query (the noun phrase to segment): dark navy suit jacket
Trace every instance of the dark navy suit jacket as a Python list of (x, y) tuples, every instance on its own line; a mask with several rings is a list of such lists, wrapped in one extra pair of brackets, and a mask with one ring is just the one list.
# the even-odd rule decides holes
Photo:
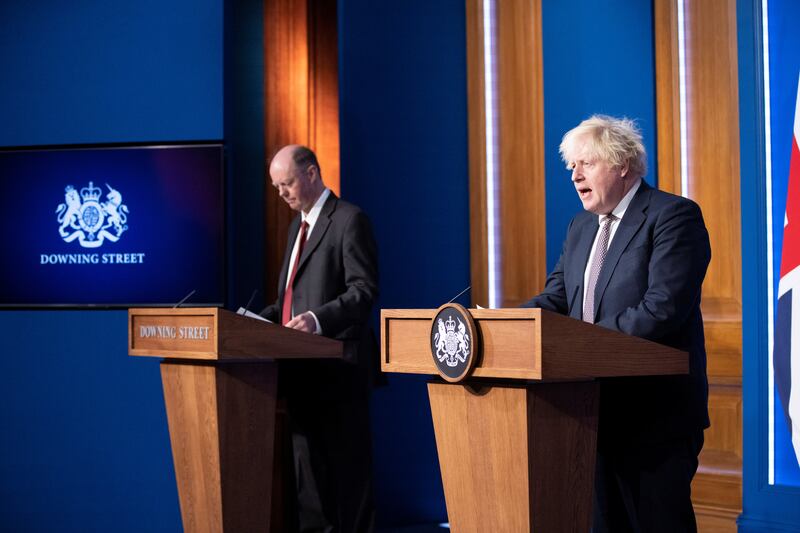
[[(595, 323), (600, 326), (647, 339), (689, 352), (690, 356), (690, 372), (688, 376), (633, 378), (614, 378), (601, 382), (599, 444), (639, 444), (643, 442), (660, 442), (708, 427), (706, 360), (703, 325), (700, 307), (701, 287), (710, 259), (709, 238), (699, 206), (690, 200), (654, 189), (643, 181), (621, 220), (611, 243), (596, 287), (595, 300)], [(560, 259), (548, 278), (543, 292), (522, 306), (542, 308), (581, 319), (584, 287), (584, 274), (592, 245), (599, 227), (598, 216), (584, 210), (571, 221)]]

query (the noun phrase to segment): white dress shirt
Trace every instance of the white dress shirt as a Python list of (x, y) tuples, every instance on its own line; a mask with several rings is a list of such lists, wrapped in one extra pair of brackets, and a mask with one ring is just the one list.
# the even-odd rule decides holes
[[(616, 218), (610, 222), (611, 225), (608, 245), (609, 249), (617, 229), (626, 211), (641, 183), (640, 177), (628, 192), (611, 212)], [(595, 237), (585, 269), (584, 274), (584, 281), (583, 285), (584, 289), (582, 308), (584, 307), (586, 297), (586, 293), (585, 289), (588, 284), (591, 268), (600, 234), (599, 230)], [(599, 215), (599, 224), (601, 227), (608, 215)]]
[[(301, 223), (306, 222), (308, 226), (306, 234), (306, 242), (310, 236), (319, 217), (323, 205), (332, 192), (326, 187), (309, 212), (307, 213), (301, 211)], [(287, 273), (286, 287), (288, 287), (291, 277), (291, 270), (294, 264), (299, 249), (301, 232), (299, 232), (292, 250), (289, 262), (289, 269)], [(316, 327), (314, 333), (318, 335), (322, 333), (321, 327), (318, 319), (313, 312), (309, 311), (314, 319)], [(292, 315), (294, 318), (294, 311), (292, 308)]]

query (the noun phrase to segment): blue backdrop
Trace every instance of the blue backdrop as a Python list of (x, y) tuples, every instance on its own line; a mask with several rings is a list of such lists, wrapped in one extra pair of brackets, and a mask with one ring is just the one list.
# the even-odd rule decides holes
[[(3, 311), (0, 315), (0, 375), (3, 379), (0, 406), (0, 529), (7, 531), (180, 531), (180, 517), (157, 361), (128, 358), (125, 311)], [(172, 0), (167, 4), (153, 0), (124, 3), (95, 0), (65, 4), (38, 0), (0, 4), (0, 146), (88, 143), (213, 140), (223, 138), (223, 21), (221, 0)], [(3, 284), (25, 283), (19, 279), (2, 279)]]
[[(379, 3), (363, 0), (340, 1), (340, 78), (342, 181), (342, 196), (365, 208), (374, 225), (379, 246), (380, 272), (380, 308), (436, 308), (469, 285), (469, 232), (466, 101), (465, 8), (462, 0)], [(389, 376), (390, 386), (376, 391), (373, 403), (375, 462), (380, 523), (397, 525), (443, 521), (446, 517), (425, 380), (415, 376)]]
[(172, 140), (219, 139), (222, 135), (223, 58), (222, 0), (171, 0), (167, 3), (151, 0), (131, 2), (105, 2), (94, 0), (65, 4), (41, 0), (26, 2), (0, 2), (0, 97), (0, 114), (3, 118), (0, 130), (0, 146)]
[[(569, 222), (582, 208), (567, 170), (559, 155), (558, 147), (564, 134), (583, 120), (594, 114), (625, 116), (636, 121), (642, 131), (649, 161), (657, 160), (655, 130), (655, 86), (652, 7), (650, 2), (623, 0), (596, 2), (584, 0), (565, 0), (557, 2), (542, 2), (542, 27), (544, 70), (544, 97), (545, 127), (547, 268), (552, 269), (558, 259)], [(658, 182), (653, 162), (645, 179), (653, 186)], [(602, 32), (602, 39), (598, 39), (597, 32)]]

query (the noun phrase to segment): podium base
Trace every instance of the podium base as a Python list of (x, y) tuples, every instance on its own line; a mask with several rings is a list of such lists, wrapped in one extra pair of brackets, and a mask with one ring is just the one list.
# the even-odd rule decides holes
[(595, 381), (582, 382), (542, 383), (519, 386), (494, 385), (490, 386), (429, 383), (428, 387), (449, 520), (453, 532), (508, 531), (585, 532), (590, 530), (596, 447), (599, 387)]

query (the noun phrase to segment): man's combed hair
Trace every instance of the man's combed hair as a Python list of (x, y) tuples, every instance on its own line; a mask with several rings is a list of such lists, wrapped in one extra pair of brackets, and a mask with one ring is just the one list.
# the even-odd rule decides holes
[(297, 146), (292, 154), (292, 159), (297, 169), (306, 169), (309, 165), (313, 165), (317, 168), (320, 175), (321, 175), (321, 169), (317, 158), (314, 152), (310, 148), (301, 145)]
[(565, 134), (558, 150), (569, 169), (574, 161), (579, 158), (594, 158), (605, 161), (613, 165), (621, 166), (628, 162), (630, 175), (634, 177), (643, 177), (647, 171), (647, 156), (642, 140), (641, 132), (633, 120), (602, 115), (593, 115)]

